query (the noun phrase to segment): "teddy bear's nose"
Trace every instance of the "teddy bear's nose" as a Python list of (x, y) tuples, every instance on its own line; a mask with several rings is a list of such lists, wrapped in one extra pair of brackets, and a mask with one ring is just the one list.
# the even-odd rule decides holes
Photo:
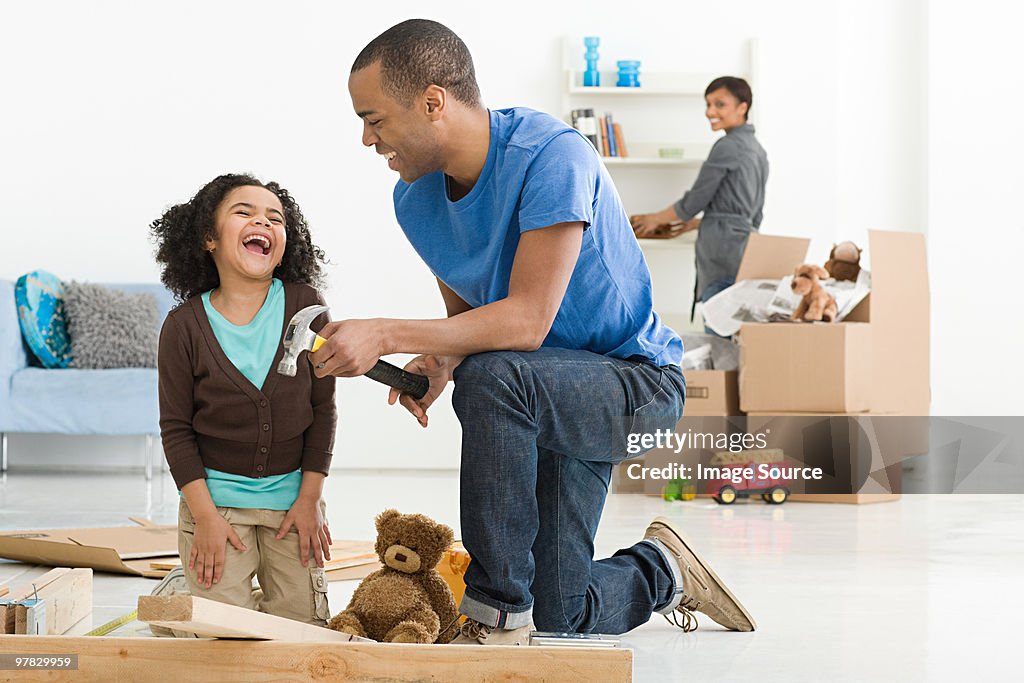
[(395, 557), (395, 560), (399, 562), (403, 562), (407, 561), (407, 557), (404, 554), (400, 553), (396, 553), (394, 557)]

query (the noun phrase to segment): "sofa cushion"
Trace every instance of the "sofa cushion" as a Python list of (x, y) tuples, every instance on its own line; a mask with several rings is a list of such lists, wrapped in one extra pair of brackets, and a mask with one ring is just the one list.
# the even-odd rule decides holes
[(90, 370), (64, 369), (59, 371), (25, 367), (14, 374), (11, 381), (12, 413), (19, 432), (120, 435), (159, 434), (159, 413), (157, 397), (157, 370), (137, 368), (110, 370)]
[(36, 270), (21, 276), (15, 286), (15, 298), (22, 335), (33, 353), (45, 368), (66, 368), (71, 360), (71, 351), (65, 324), (63, 297), (64, 293), (62, 281), (54, 275), (44, 270)]
[(144, 367), (156, 367), (159, 326), (157, 299), (150, 293), (129, 293), (97, 284), (72, 282), (65, 284), (64, 307), (71, 344), (72, 368), (89, 369)]

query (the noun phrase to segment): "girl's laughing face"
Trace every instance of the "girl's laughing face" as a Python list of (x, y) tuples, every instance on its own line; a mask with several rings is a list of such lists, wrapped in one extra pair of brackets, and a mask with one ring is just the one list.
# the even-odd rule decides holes
[(230, 273), (247, 279), (268, 280), (283, 258), (286, 242), (285, 217), (281, 202), (273, 192), (258, 186), (241, 186), (234, 189), (225, 196), (215, 214), (217, 237), (207, 240), (206, 247), (210, 251), (222, 280)]

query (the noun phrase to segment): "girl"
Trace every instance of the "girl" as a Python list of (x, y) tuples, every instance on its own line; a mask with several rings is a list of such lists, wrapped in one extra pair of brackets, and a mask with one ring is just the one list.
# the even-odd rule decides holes
[[(283, 376), (274, 370), (281, 357), (284, 326), (299, 309), (324, 301), (318, 292), (324, 253), (312, 244), (306, 220), (289, 193), (274, 182), (264, 184), (249, 175), (222, 175), (206, 185), (189, 202), (172, 207), (151, 225), (163, 282), (182, 303), (167, 316), (161, 332), (158, 358), (161, 437), (170, 472), (183, 496), (179, 506), (179, 549), (190, 594), (323, 626), (328, 618), (327, 585), (322, 567), (331, 543), (321, 494), (331, 461), (336, 419), (333, 377), (314, 378), (308, 363), (300, 363), (296, 377)], [(317, 331), (328, 321), (323, 315), (312, 326)], [(261, 589), (252, 590), (252, 576), (256, 575)]]
[[(727, 134), (716, 141), (693, 186), (679, 201), (659, 212), (632, 216), (631, 222), (638, 237), (650, 237), (666, 232), (673, 236), (699, 228), (696, 246), (696, 276), (694, 302), (705, 301), (733, 284), (750, 232), (758, 230), (762, 220), (768, 169), (767, 155), (754, 134), (754, 126), (747, 122), (753, 97), (750, 86), (744, 79), (726, 76), (713, 80), (705, 91), (706, 115), (713, 131), (723, 131)], [(703, 210), (703, 219), (695, 218)]]

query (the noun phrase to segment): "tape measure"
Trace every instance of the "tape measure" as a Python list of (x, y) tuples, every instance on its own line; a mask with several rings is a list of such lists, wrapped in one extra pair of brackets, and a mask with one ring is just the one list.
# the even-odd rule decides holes
[(136, 619), (138, 615), (138, 610), (133, 611), (115, 619), (92, 630), (85, 634), (85, 636), (103, 636), (108, 634), (121, 626), (130, 622)]

